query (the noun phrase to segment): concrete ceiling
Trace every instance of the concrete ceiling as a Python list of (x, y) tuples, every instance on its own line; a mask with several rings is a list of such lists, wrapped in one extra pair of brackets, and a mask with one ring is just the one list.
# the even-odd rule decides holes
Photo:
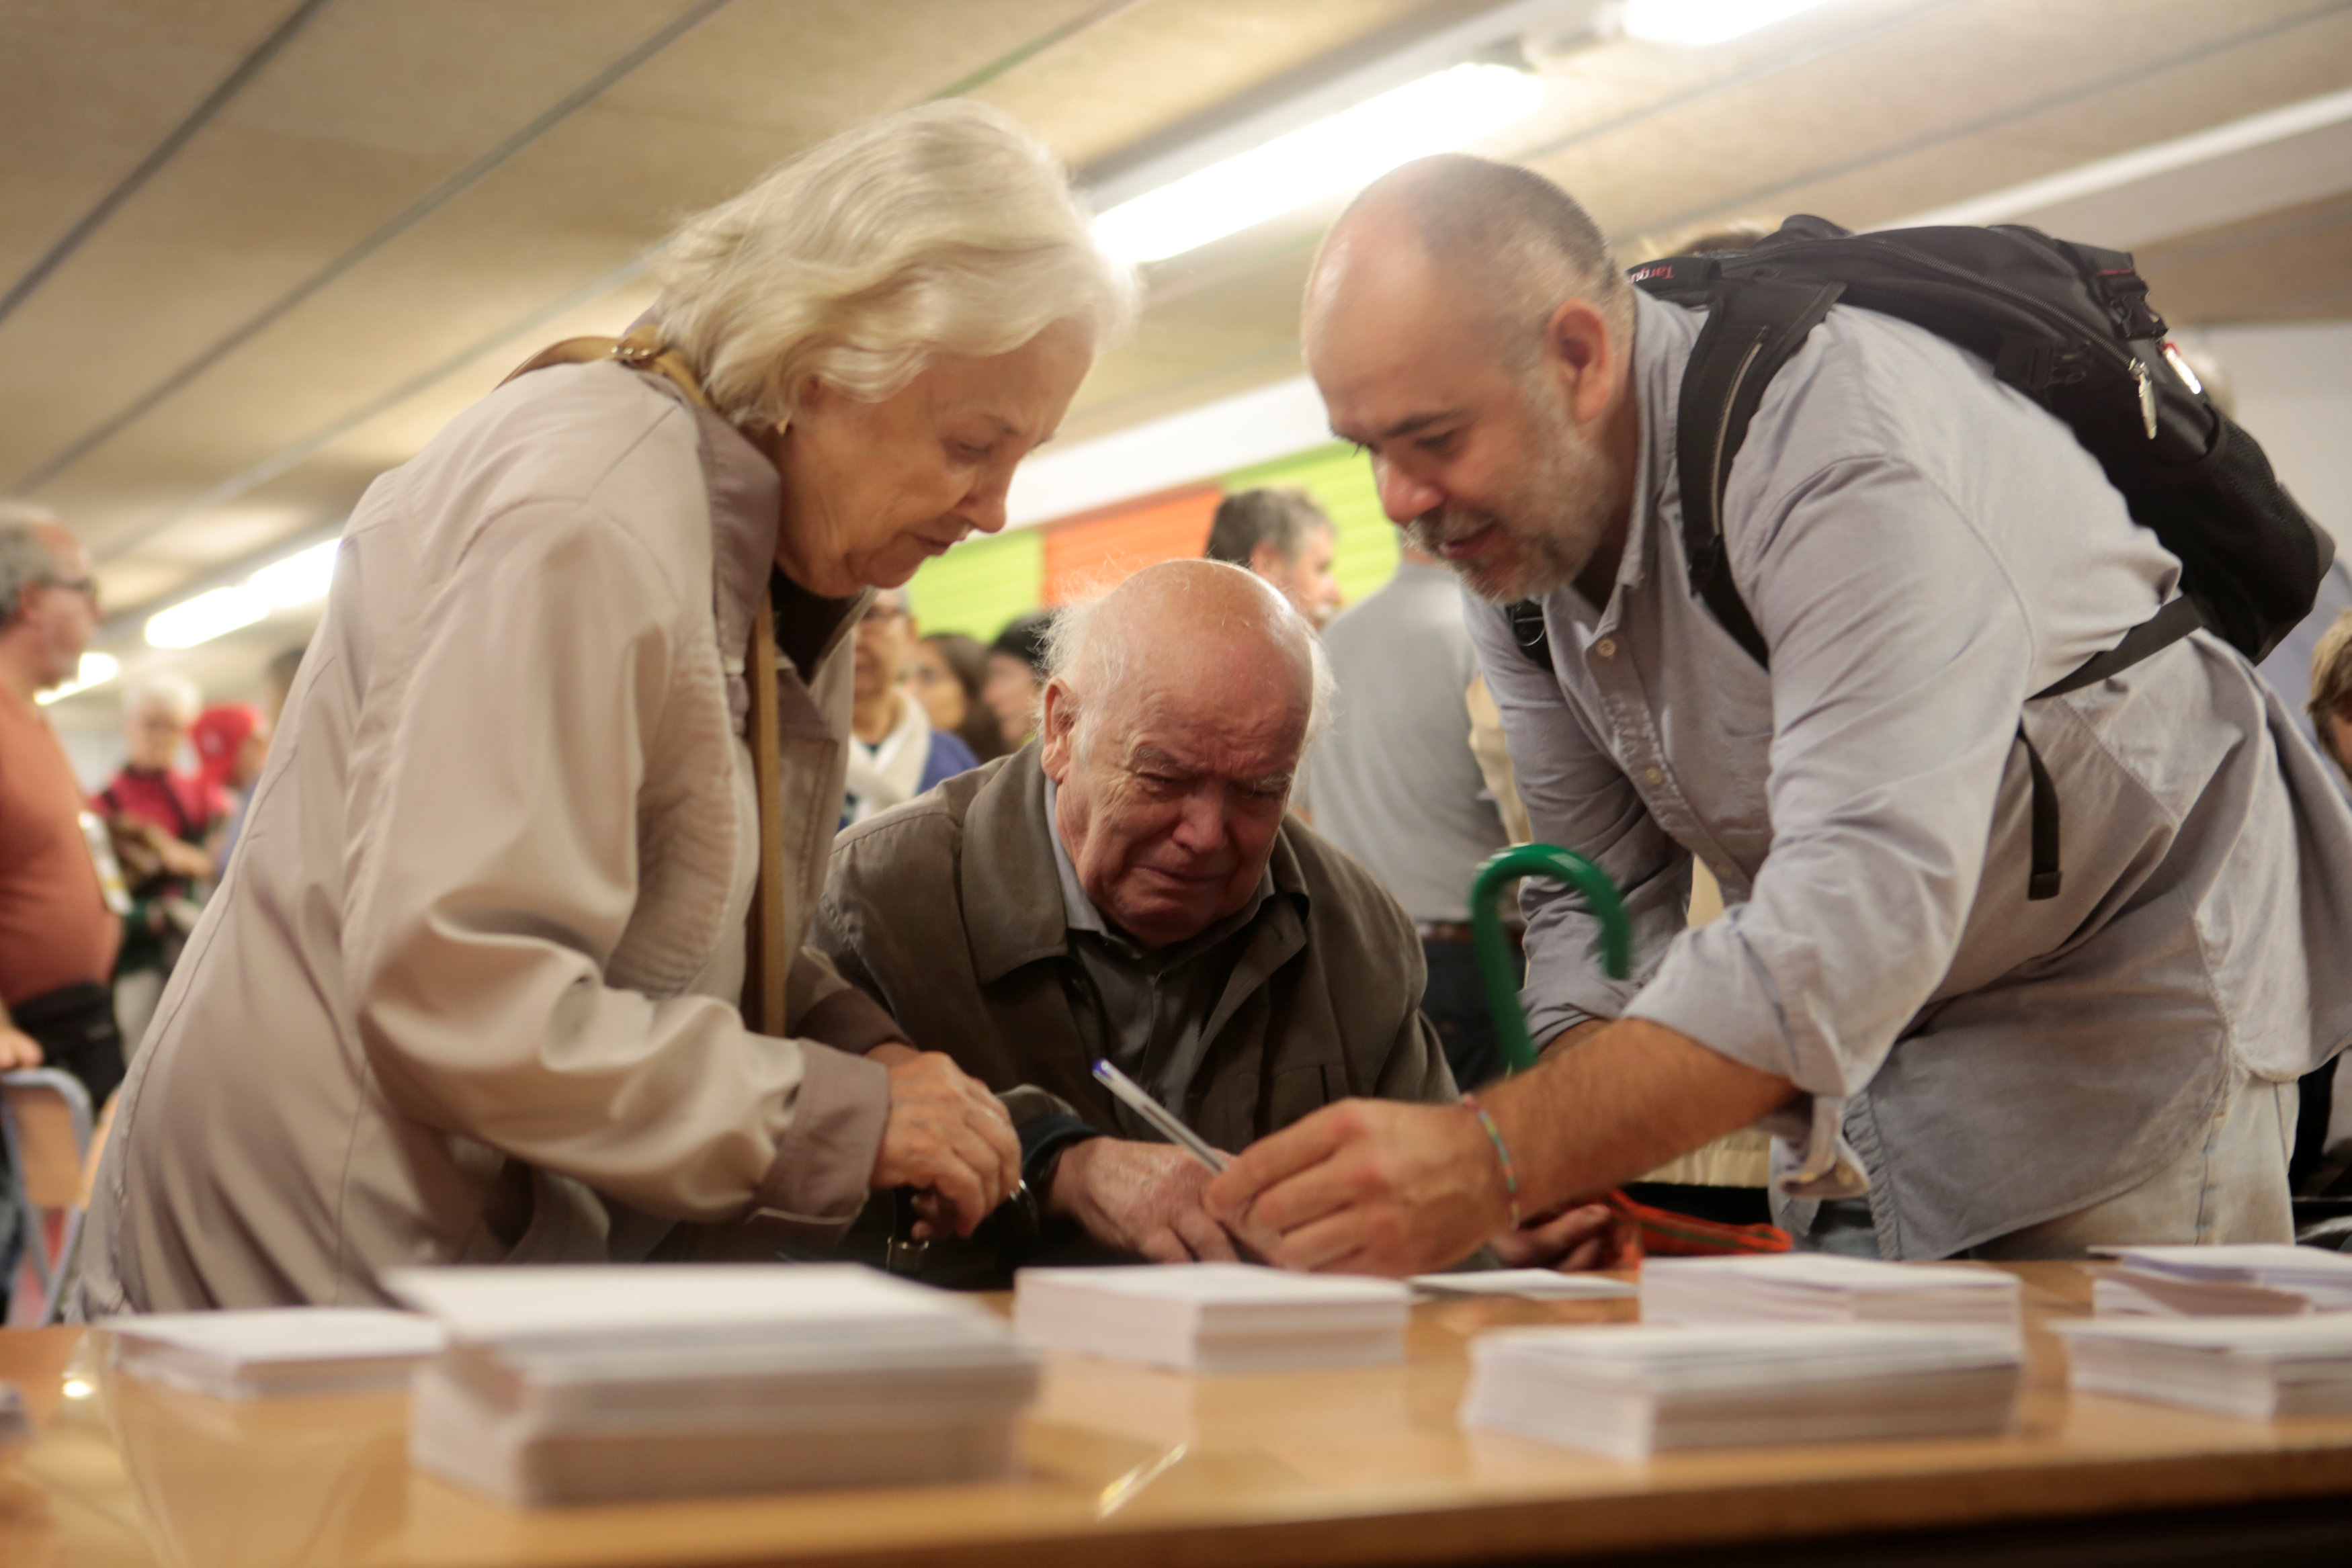
[[(680, 214), (730, 193), (780, 158), (851, 120), (945, 93), (971, 93), (1020, 116), (1081, 171), (1110, 169), (1491, 8), (1491, 0), (15, 0), (0, 11), (0, 49), (16, 69), (0, 111), (0, 489), (54, 506), (96, 550), (120, 647), (151, 611), (334, 528), (364, 486), (544, 341), (622, 325), (645, 304), (639, 259)], [(1533, 163), (1574, 192), (1627, 243), (1702, 223), (1813, 210), (1861, 227), (2001, 192), (2352, 87), (2352, 0), (1833, 0), (1798, 20), (1706, 50), (1578, 39), (1538, 33), (1529, 46), (1552, 84), (1547, 107), (1481, 150)], [(2352, 167), (2326, 126), (2217, 153), (2187, 173), (2116, 184), (2098, 212), (2125, 212), (2160, 304), (2183, 324), (2352, 314)], [(1297, 372), (1297, 293), (1328, 208), (1281, 218), (1153, 268), (1141, 333), (1097, 369), (1066, 432), (1080, 440)], [(218, 695), (293, 632), (269, 626), (201, 651), (186, 666)]]

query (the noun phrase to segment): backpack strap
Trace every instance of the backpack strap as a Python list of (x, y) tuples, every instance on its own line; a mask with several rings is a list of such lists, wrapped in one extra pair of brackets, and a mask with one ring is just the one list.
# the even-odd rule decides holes
[[(2066, 694), (2105, 680), (2203, 627), (2204, 619), (2195, 601), (2181, 596), (2168, 602), (2155, 615), (2135, 626), (2112, 647), (2090, 658), (2064, 677), (2028, 697), (2028, 702)], [(2016, 737), (2026, 753), (2031, 779), (2031, 853), (2028, 900), (2038, 901), (2057, 897), (2062, 883), (2059, 804), (2053, 779), (2021, 722)]]
[(1676, 450), (1685, 557), (1693, 587), (1717, 618), (1759, 665), (1769, 666), (1769, 648), (1732, 581), (1722, 528), (1722, 507), (1732, 464), (1770, 381), (1843, 292), (1843, 283), (1798, 283), (1717, 277), (1707, 295), (1708, 311), (1685, 372), (1678, 402)]

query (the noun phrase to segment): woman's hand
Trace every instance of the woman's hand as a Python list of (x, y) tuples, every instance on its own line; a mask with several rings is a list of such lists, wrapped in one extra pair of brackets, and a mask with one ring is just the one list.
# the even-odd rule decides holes
[(1013, 1190), (1020, 1179), (1021, 1152), (1004, 1107), (987, 1088), (939, 1052), (922, 1052), (889, 1067), (890, 1109), (869, 1185), (879, 1189), (907, 1186), (928, 1192), (951, 1211), (956, 1233), (966, 1236)]

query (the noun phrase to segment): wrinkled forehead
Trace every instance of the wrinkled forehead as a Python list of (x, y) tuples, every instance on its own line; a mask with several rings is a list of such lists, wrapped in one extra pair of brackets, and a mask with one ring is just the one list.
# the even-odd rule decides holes
[(1189, 648), (1138, 649), (1100, 713), (1103, 737), (1120, 759), (1130, 763), (1152, 758), (1178, 763), (1187, 771), (1252, 782), (1295, 771), (1303, 745), (1311, 705), (1311, 676), (1278, 648), (1259, 641), (1228, 643), (1204, 637)]

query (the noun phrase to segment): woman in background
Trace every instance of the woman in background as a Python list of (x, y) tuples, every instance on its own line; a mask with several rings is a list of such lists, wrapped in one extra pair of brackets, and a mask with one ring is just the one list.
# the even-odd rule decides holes
[(933, 728), (956, 734), (980, 763), (992, 760), (1011, 749), (993, 714), (982, 698), (988, 674), (988, 649), (977, 640), (962, 633), (942, 632), (921, 636), (909, 652), (908, 668), (909, 685), (929, 714)]

